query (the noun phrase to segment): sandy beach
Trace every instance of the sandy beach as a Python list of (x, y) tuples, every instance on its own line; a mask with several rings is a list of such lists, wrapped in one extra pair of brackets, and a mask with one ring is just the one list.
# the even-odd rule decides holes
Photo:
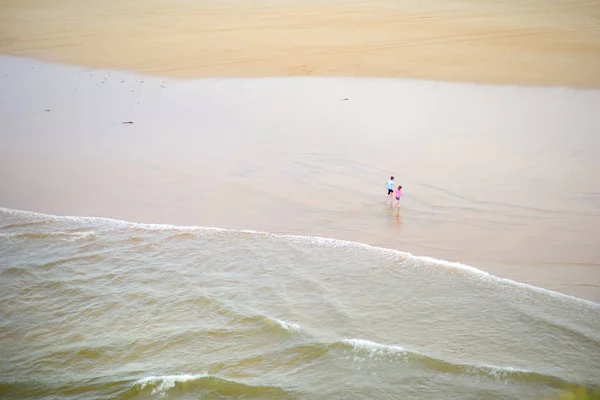
[(147, 74), (183, 78), (200, 77), (320, 76), (408, 77), (425, 79), (508, 84), (589, 86), (600, 86), (600, 4), (595, 0), (511, 1), (393, 1), (387, 0), (365, 1), (314, 0), (303, 2), (289, 0), (244, 2), (240, 1), (142, 0), (77, 1), (73, 0), (1, 0), (0, 5), (0, 53), (34, 57), (46, 60), (101, 68), (133, 70)]
[[(600, 398), (600, 188), (600, 5), (599, 1), (483, 0), (388, 1), (290, 0), (0, 0), (0, 391), (2, 399), (162, 399), (367, 400), (566, 399), (585, 390)], [(404, 187), (399, 209), (384, 201), (390, 174)]]
[[(476, 265), (498, 275), (595, 300), (600, 299), (599, 254), (593, 238), (598, 236), (595, 184), (598, 177), (595, 131), (599, 126), (593, 110), (598, 101), (597, 91), (554, 88), (568, 86), (581, 89), (600, 86), (600, 6), (595, 1), (442, 1), (362, 1), (256, 2), (251, 5), (233, 1), (72, 1), (1, 0), (0, 5), (0, 52), (6, 54), (2, 59), (2, 206), (67, 215), (97, 215), (147, 222), (206, 225), (337, 237)], [(377, 203), (378, 184), (391, 173), (399, 174), (417, 200), (400, 217), (374, 215), (368, 208)], [(236, 184), (246, 191), (242, 201), (233, 192)], [(389, 217), (393, 222), (386, 228), (379, 225)], [(134, 119), (134, 126), (120, 125)]]
[[(63, 215), (101, 216), (137, 222), (205, 226), (339, 238), (472, 265), (502, 277), (600, 301), (600, 272), (598, 194), (594, 187), (600, 172), (598, 160), (600, 119), (593, 111), (600, 100), (600, 91), (563, 88), (510, 87), (395, 79), (345, 78), (284, 78), (175, 80), (115, 71), (66, 66), (6, 56), (0, 58), (4, 75), (0, 76), (0, 118), (3, 122), (0, 182), (2, 207)], [(402, 209), (398, 211), (383, 205), (384, 183), (392, 173), (406, 190)]]

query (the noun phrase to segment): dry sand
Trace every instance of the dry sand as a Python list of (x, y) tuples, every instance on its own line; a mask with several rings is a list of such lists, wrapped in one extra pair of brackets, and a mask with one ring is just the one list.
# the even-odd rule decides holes
[(0, 53), (40, 58), (46, 60), (105, 68), (134, 70), (148, 74), (185, 78), (215, 76), (385, 76), (509, 84), (600, 86), (600, 1), (592, 0), (403, 1), (395, 0), (345, 1), (285, 0), (279, 1), (105, 0), (0, 0)]

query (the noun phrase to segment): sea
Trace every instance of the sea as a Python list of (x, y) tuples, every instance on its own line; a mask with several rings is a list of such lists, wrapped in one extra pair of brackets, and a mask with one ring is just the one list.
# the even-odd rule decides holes
[(3, 209), (0, 215), (2, 333), (0, 337), (3, 359), (0, 377), (3, 398), (134, 399), (140, 398), (203, 399), (410, 399), (433, 398), (456, 399), (542, 399), (583, 385), (594, 388), (599, 384), (600, 305), (494, 276), (470, 266), (334, 239), (209, 228), (142, 224), (102, 218), (62, 217)]
[[(509, 87), (387, 79), (315, 78), (172, 80), (1, 56), (0, 90), (0, 398), (5, 399), (551, 399), (580, 390), (600, 390), (600, 195), (598, 190), (600, 138), (599, 91), (590, 89)], [(403, 186), (405, 195), (398, 210), (384, 202), (389, 175)]]

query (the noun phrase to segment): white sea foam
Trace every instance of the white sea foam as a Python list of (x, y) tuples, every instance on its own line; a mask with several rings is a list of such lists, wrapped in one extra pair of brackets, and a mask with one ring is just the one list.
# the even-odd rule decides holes
[(69, 235), (76, 239), (73, 240), (92, 238), (96, 236), (95, 232), (78, 232), (76, 233), (69, 233)]
[(208, 374), (181, 374), (177, 375), (151, 376), (138, 380), (135, 384), (140, 386), (143, 389), (150, 384), (155, 386), (152, 390), (151, 395), (159, 394), (163, 394), (170, 389), (174, 387), (176, 383), (181, 382), (185, 382), (200, 379), (208, 376)]
[[(72, 242), (75, 241), (87, 239), (92, 238), (96, 236), (96, 232), (88, 232), (56, 232), (56, 236), (63, 237), (68, 241)], [(51, 236), (54, 236), (55, 233), (52, 233)]]
[(394, 355), (403, 354), (407, 352), (407, 350), (400, 346), (396, 345), (388, 345), (362, 339), (357, 339), (354, 338), (350, 339), (343, 339), (342, 342), (343, 343), (350, 346), (356, 350), (368, 352), (370, 356), (385, 355)]
[(337, 248), (352, 248), (400, 258), (401, 261), (409, 260), (436, 265), (446, 268), (457, 269), (471, 274), (483, 280), (506, 284), (523, 289), (548, 295), (560, 299), (573, 301), (600, 310), (600, 304), (587, 300), (520, 282), (498, 277), (476, 268), (460, 263), (437, 259), (425, 256), (416, 256), (406, 252), (373, 246), (362, 243), (323, 237), (311, 236), (276, 234), (252, 230), (242, 230), (226, 229), (213, 227), (181, 226), (166, 224), (151, 224), (132, 222), (102, 217), (59, 216), (19, 210), (9, 209), (0, 207), (0, 211), (9, 215), (21, 216), (33, 218), (43, 218), (56, 221), (65, 221), (83, 224), (95, 223), (108, 224), (113, 227), (125, 227), (156, 231), (166, 231), (173, 230), (183, 232), (222, 232), (252, 234), (279, 240), (288, 240), (315, 245), (320, 245)]
[(13, 233), (0, 233), (0, 239), (8, 239), (17, 237), (17, 234)]
[(491, 375), (497, 376), (501, 376), (510, 373), (531, 373), (532, 371), (517, 368), (513, 367), (507, 367), (488, 365), (474, 365), (469, 367), (477, 369), (486, 371)]
[(480, 364), (462, 364), (461, 366), (464, 372), (471, 374), (484, 374), (495, 379), (502, 379), (521, 374), (534, 374), (542, 376), (546, 379), (551, 380), (558, 380), (562, 381), (563, 379), (559, 377), (530, 370), (507, 366), (509, 367)]
[(300, 325), (294, 323), (288, 322), (278, 319), (273, 319), (276, 323), (284, 329), (293, 332), (299, 332), (300, 330)]
[(532, 371), (508, 366), (507, 367), (482, 364), (465, 364), (439, 359), (433, 357), (418, 351), (405, 349), (404, 347), (397, 345), (392, 345), (382, 344), (368, 340), (352, 338), (354, 339), (343, 339), (341, 343), (348, 345), (358, 352), (365, 352), (371, 357), (392, 356), (397, 355), (410, 354), (425, 358), (434, 359), (459, 368), (463, 371), (472, 374), (484, 374), (496, 378), (503, 378), (510, 374), (527, 373), (533, 373)]

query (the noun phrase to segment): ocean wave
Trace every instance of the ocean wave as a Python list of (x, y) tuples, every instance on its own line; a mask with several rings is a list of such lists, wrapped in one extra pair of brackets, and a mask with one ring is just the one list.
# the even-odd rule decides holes
[(188, 374), (166, 375), (151, 376), (140, 379), (134, 383), (132, 387), (125, 397), (129, 398), (140, 395), (148, 395), (161, 397), (172, 391), (176, 391), (182, 393), (188, 392), (198, 395), (201, 390), (205, 396), (211, 394), (223, 398), (245, 398), (250, 397), (266, 399), (289, 399), (293, 398), (289, 392), (278, 386), (248, 383), (237, 379), (219, 377), (205, 373), (199, 374)]
[[(345, 359), (349, 362), (358, 363), (402, 362), (432, 370), (445, 374), (476, 376), (494, 380), (508, 381), (538, 382), (557, 388), (567, 388), (575, 384), (562, 378), (548, 374), (511, 366), (500, 366), (478, 363), (452, 362), (428, 355), (423, 352), (411, 349), (395, 344), (386, 344), (364, 339), (354, 338), (345, 338), (337, 341), (326, 343), (318, 341), (299, 343), (276, 351), (280, 353), (286, 353), (289, 357), (301, 359), (305, 362), (309, 359), (318, 363), (320, 358), (328, 355), (333, 357)], [(163, 393), (180, 383), (206, 378), (221, 379), (207, 374), (192, 375), (184, 374), (183, 375), (153, 376), (140, 380), (135, 384), (141, 389), (150, 389), (152, 394)], [(235, 361), (233, 364), (244, 364), (246, 359)], [(250, 356), (253, 360), (256, 356)]]
[(54, 267), (74, 262), (80, 262), (99, 261), (104, 260), (106, 256), (103, 254), (89, 254), (85, 255), (81, 255), (61, 258), (41, 264), (34, 264), (30, 265), (30, 269), (36, 269), (49, 270)]
[(151, 395), (159, 394), (163, 394), (170, 389), (174, 387), (178, 383), (182, 383), (203, 378), (208, 376), (208, 374), (183, 374), (179, 375), (151, 376), (139, 380), (134, 384), (145, 390), (146, 387), (151, 387)]
[(282, 328), (287, 331), (294, 332), (300, 332), (300, 325), (294, 323), (288, 322), (278, 319), (273, 319), (274, 322)]
[(417, 362), (423, 364), (428, 368), (436, 370), (443, 373), (451, 373), (484, 376), (493, 379), (536, 381), (544, 382), (556, 387), (570, 387), (570, 383), (558, 377), (529, 370), (510, 366), (498, 366), (473, 363), (474, 364), (448, 361), (428, 355), (422, 352), (411, 349), (410, 350), (398, 345), (392, 344), (384, 344), (362, 339), (350, 338), (352, 339), (343, 339), (330, 345), (330, 349), (341, 347), (352, 352), (356, 357), (352, 357), (353, 361), (377, 360), (383, 358), (399, 358), (403, 360)]
[(18, 266), (10, 266), (6, 267), (0, 266), (0, 277), (8, 278), (11, 277), (28, 277), (32, 279), (36, 279), (36, 275), (31, 272), (29, 268)]
[(269, 330), (277, 330), (284, 334), (293, 334), (302, 332), (300, 325), (295, 323), (286, 321), (276, 318), (265, 315), (259, 314), (245, 317), (244, 316), (236, 315), (237, 318), (241, 317), (240, 322), (247, 324), (251, 324), (257, 326), (260, 330), (264, 329)]
[(0, 233), (0, 239), (24, 238), (27, 239), (42, 239), (51, 237), (54, 238), (60, 238), (64, 239), (68, 241), (72, 241), (84, 239), (91, 238), (95, 237), (95, 232), (42, 232), (38, 233), (28, 232), (14, 232), (12, 233)]
[(238, 325), (225, 328), (211, 327), (200, 329), (194, 329), (165, 335), (164, 338), (168, 343), (173, 344), (178, 343), (183, 345), (196, 337), (209, 338), (216, 340), (221, 340), (232, 337), (238, 337), (271, 334), (275, 333), (280, 335), (287, 339), (302, 332), (300, 326), (296, 324), (259, 315), (258, 316), (243, 318), (238, 321), (248, 325)]
[(180, 226), (168, 224), (152, 224), (132, 222), (102, 217), (59, 216), (19, 210), (0, 208), (0, 212), (8, 216), (31, 218), (42, 218), (59, 222), (63, 221), (80, 224), (89, 229), (89, 224), (100, 224), (102, 228), (108, 229), (123, 228), (130, 228), (148, 231), (172, 231), (205, 234), (221, 233), (250, 235), (298, 243), (336, 248), (352, 249), (371, 252), (405, 261), (409, 260), (418, 263), (461, 271), (484, 281), (499, 283), (551, 296), (558, 299), (574, 301), (580, 304), (600, 310), (600, 304), (584, 299), (528, 284), (496, 276), (474, 267), (457, 262), (448, 261), (425, 256), (416, 256), (407, 252), (368, 245), (363, 243), (323, 237), (279, 234), (250, 230), (240, 230), (211, 227), (187, 226)]
[(362, 339), (343, 339), (341, 343), (348, 345), (358, 352), (362, 352), (364, 351), (371, 356), (384, 355), (394, 355), (405, 354), (408, 352), (403, 347), (396, 345), (387, 345)]
[(242, 334), (247, 333), (251, 330), (258, 331), (277, 331), (287, 335), (301, 333), (301, 328), (299, 324), (287, 321), (267, 315), (260, 314), (260, 311), (246, 308), (233, 307), (228, 303), (207, 295), (208, 296), (198, 296), (191, 298), (182, 299), (174, 303), (172, 307), (177, 308), (193, 308), (200, 307), (204, 309), (212, 309), (222, 315), (226, 315), (230, 320), (230, 324), (241, 324), (237, 328), (217, 329), (205, 331), (201, 331), (202, 334), (207, 335), (221, 336)]
[(520, 308), (520, 312), (527, 316), (533, 320), (560, 331), (567, 335), (571, 336), (573, 341), (576, 342), (584, 341), (590, 343), (590, 345), (595, 346), (600, 340), (600, 333), (591, 326), (589, 329), (584, 326), (574, 326), (568, 321), (562, 319), (557, 315), (546, 314), (537, 312), (528, 308)]
[[(28, 222), (16, 223), (0, 226), (0, 229), (7, 229), (20, 228), (32, 226), (38, 226), (53, 222), (52, 221), (52, 219), (45, 219), (41, 220)], [(1, 207), (0, 210), (2, 210)], [(3, 209), (6, 210), (8, 209)]]

